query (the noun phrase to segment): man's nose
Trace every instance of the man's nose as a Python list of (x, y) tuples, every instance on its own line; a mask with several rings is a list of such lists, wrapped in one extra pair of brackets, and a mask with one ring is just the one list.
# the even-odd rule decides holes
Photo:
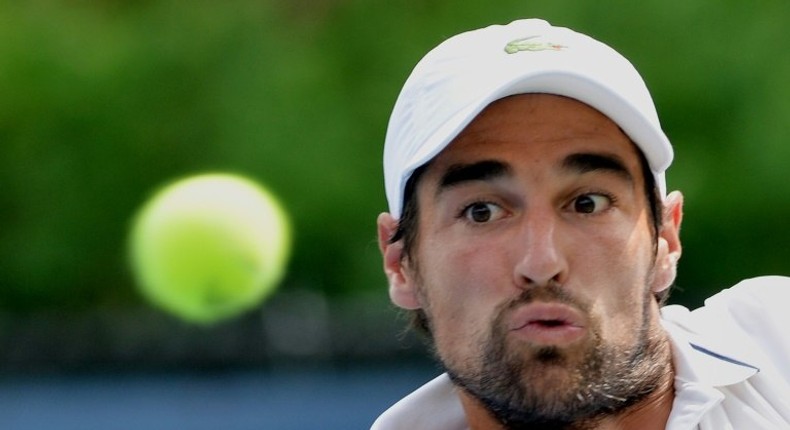
[(525, 216), (519, 237), (514, 239), (520, 241), (515, 245), (519, 253), (516, 265), (514, 269), (514, 279), (516, 286), (523, 289), (547, 285), (552, 282), (562, 285), (566, 279), (568, 271), (567, 259), (562, 248), (558, 217), (550, 210), (535, 210)]

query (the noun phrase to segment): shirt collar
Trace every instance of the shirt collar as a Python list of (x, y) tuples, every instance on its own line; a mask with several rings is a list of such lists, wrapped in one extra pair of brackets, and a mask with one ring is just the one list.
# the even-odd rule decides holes
[(720, 387), (742, 382), (760, 371), (759, 360), (747, 351), (737, 347), (738, 342), (731, 338), (732, 334), (720, 327), (714, 330), (709, 330), (705, 327), (695, 323), (693, 315), (684, 307), (673, 305), (662, 308), (662, 324), (669, 334), (673, 349), (673, 362), (675, 370), (675, 379), (680, 382), (695, 383), (713, 387)]
[(454, 385), (447, 374), (442, 374), (399, 401), (378, 418), (370, 430), (411, 430), (415, 429), (436, 430), (460, 430), (467, 429), (466, 418)]

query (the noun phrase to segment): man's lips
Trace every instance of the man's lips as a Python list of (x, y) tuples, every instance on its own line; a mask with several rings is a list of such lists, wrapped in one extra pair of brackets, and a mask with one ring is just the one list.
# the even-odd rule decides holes
[(519, 307), (510, 315), (508, 327), (516, 336), (530, 342), (545, 345), (559, 345), (568, 344), (580, 339), (586, 334), (585, 318), (578, 310), (566, 304), (547, 302), (532, 302)]

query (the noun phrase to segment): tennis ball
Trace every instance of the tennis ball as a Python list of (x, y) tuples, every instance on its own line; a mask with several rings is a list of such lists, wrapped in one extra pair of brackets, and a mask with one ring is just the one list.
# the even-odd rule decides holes
[(130, 255), (132, 270), (142, 295), (155, 305), (189, 322), (208, 324), (235, 316), (258, 305), (273, 292), (284, 274), (291, 246), (290, 228), (287, 216), (277, 199), (262, 186), (244, 177), (230, 174), (204, 174), (183, 179), (166, 186), (145, 203), (133, 221), (130, 236)]

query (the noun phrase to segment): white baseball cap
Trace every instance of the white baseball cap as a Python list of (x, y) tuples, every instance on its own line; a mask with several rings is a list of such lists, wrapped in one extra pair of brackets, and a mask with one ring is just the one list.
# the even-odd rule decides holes
[(387, 130), (384, 152), (385, 187), (391, 216), (401, 218), (405, 186), (413, 171), (428, 162), (438, 154), (490, 103), (510, 95), (529, 93), (544, 93), (564, 96), (578, 100), (598, 110), (616, 123), (644, 153), (662, 197), (666, 195), (665, 172), (673, 159), (673, 150), (661, 127), (651, 96), (641, 76), (627, 59), (605, 44), (567, 28), (555, 27), (540, 19), (526, 19), (466, 32), (452, 37), (431, 50), (416, 66), (407, 80), (395, 104)]

